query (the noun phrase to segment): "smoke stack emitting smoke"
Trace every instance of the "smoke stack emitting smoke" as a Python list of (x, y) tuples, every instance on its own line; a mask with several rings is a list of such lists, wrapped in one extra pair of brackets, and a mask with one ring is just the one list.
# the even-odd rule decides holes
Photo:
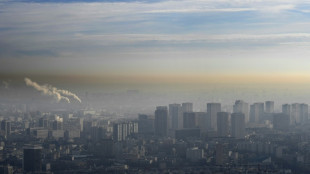
[(27, 86), (31, 86), (37, 90), (41, 92), (42, 92), (42, 94), (50, 96), (53, 96), (57, 101), (58, 102), (62, 100), (66, 101), (66, 102), (70, 103), (70, 99), (67, 97), (72, 97), (81, 103), (81, 99), (75, 94), (71, 92), (66, 90), (58, 89), (57, 88), (50, 85), (44, 84), (46, 85), (40, 85), (37, 83), (30, 80), (32, 79), (26, 78), (24, 79)]

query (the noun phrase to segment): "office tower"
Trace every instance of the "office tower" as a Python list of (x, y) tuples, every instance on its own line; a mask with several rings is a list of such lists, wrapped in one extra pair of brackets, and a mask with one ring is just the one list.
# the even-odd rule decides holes
[(134, 134), (138, 133), (138, 122), (123, 122), (121, 123), (114, 123), (113, 126), (113, 140), (116, 141), (122, 141), (126, 140), (127, 137)]
[(10, 135), (11, 129), (11, 122), (6, 120), (2, 120), (1, 125), (1, 131), (3, 132), (5, 136)]
[(150, 116), (142, 114), (139, 114), (138, 123), (138, 132), (141, 134), (154, 134), (154, 118), (150, 118)]
[(9, 121), (7, 121), (7, 126), (6, 135), (10, 135), (11, 133), (11, 122)]
[(274, 113), (274, 101), (266, 101), (265, 103), (266, 109), (266, 113)]
[(291, 110), (291, 105), (287, 104), (283, 104), (282, 107), (282, 113), (288, 115), (290, 120), (290, 125), (292, 125), (293, 121), (294, 120), (290, 117), (292, 117)]
[(48, 128), (48, 120), (45, 118), (40, 118), (39, 121), (39, 127), (46, 128)]
[(300, 105), (301, 109), (300, 107), (301, 111), (301, 123), (304, 124), (308, 122), (308, 105), (306, 104), (302, 104)]
[(178, 129), (182, 129), (183, 127), (183, 121), (182, 106), (179, 104), (169, 104), (169, 115), (168, 124), (168, 128), (174, 130)]
[(126, 140), (126, 139), (128, 135), (128, 131), (127, 124), (125, 123), (114, 123), (113, 126), (113, 140), (116, 141), (122, 141)]
[(196, 112), (196, 124), (201, 130), (201, 132), (205, 132), (203, 133), (207, 132), (208, 128), (212, 127), (211, 126), (211, 120), (208, 114), (206, 113), (208, 112)]
[(183, 114), (185, 112), (193, 112), (193, 103), (185, 102), (187, 103), (182, 103), (182, 110)]
[(288, 115), (284, 113), (277, 113), (273, 115), (273, 129), (278, 130), (279, 130), (283, 131), (288, 129), (290, 124), (290, 120), (289, 115)]
[(308, 106), (307, 104), (303, 104), (295, 103), (291, 105), (291, 118), (290, 116), (291, 120), (290, 123), (293, 124), (303, 124), (307, 122), (308, 120)]
[(167, 121), (168, 117), (168, 110), (166, 106), (158, 106), (157, 108), (156, 106), (155, 117), (155, 135), (160, 136), (167, 136), (167, 130), (168, 122), (167, 124), (168, 120)]
[(23, 168), (25, 173), (29, 173), (27, 172), (34, 173), (39, 172), (41, 171), (42, 163), (41, 158), (42, 148), (41, 146), (37, 146), (29, 145), (30, 146), (25, 146), (23, 152), (24, 155), (23, 160)]
[(250, 122), (253, 123), (259, 123), (262, 118), (263, 118), (264, 112), (264, 103), (254, 103), (254, 104), (250, 106)]
[(196, 126), (196, 119), (195, 112), (186, 112), (184, 113), (183, 114), (183, 128), (195, 128)]
[(87, 134), (90, 134), (91, 130), (91, 127), (97, 126), (97, 123), (95, 121), (87, 120), (83, 120), (82, 126), (83, 128), (83, 132)]
[(291, 123), (292, 124), (299, 124), (300, 122), (300, 104), (296, 103), (294, 103), (293, 105), (292, 103), (291, 110), (291, 120), (292, 118)]
[(220, 112), (221, 112), (221, 104), (219, 103), (207, 103), (207, 112), (209, 116), (211, 119), (211, 128), (209, 129), (216, 131), (217, 129), (217, 113)]
[(245, 137), (245, 117), (243, 113), (232, 113), (231, 116), (231, 136), (237, 139), (241, 139)]
[(56, 120), (54, 121), (53, 122), (53, 130), (62, 130), (63, 128), (63, 122), (61, 122)]
[(138, 133), (138, 122), (128, 122), (127, 125), (127, 129), (128, 135), (130, 135)]
[(228, 122), (229, 117), (229, 113), (227, 112), (218, 112), (217, 115), (217, 135), (220, 137), (228, 137), (229, 131)]
[(234, 105), (233, 108), (233, 112), (236, 113), (242, 113), (244, 114), (246, 123), (249, 122), (249, 107), (248, 103), (247, 103), (242, 100), (236, 100)]
[(103, 128), (105, 127), (99, 127), (95, 126), (97, 127), (92, 127), (91, 130), (91, 139), (93, 142), (97, 142), (101, 140), (102, 139), (106, 138), (106, 129)]

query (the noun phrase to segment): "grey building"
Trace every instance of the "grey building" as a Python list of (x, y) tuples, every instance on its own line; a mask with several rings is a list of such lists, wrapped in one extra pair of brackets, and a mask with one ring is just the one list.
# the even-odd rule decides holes
[(209, 116), (211, 119), (211, 128), (209, 129), (216, 131), (217, 129), (217, 113), (220, 112), (221, 112), (221, 104), (219, 103), (207, 103), (207, 112)]
[(168, 110), (166, 106), (157, 106), (155, 112), (155, 135), (160, 136), (167, 136), (168, 120)]
[(245, 117), (243, 113), (232, 113), (231, 116), (231, 136), (237, 139), (241, 139), (245, 137)]

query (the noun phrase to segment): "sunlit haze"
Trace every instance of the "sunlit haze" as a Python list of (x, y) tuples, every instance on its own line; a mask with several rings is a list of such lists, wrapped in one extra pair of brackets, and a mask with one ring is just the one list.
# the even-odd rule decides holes
[[(167, 91), (174, 89), (194, 91), (218, 88), (232, 90), (247, 88), (252, 89), (267, 90), (270, 94), (280, 95), (277, 87), (295, 94), (300, 90), (306, 91), (310, 84), (310, 61), (307, 60), (310, 54), (309, 9), (310, 5), (308, 1), (299, 0), (293, 1), (280, 0), (266, 1), (262, 0), (246, 1), (216, 0), (196, 1), (192, 0), (170, 1), (117, 1), (88, 1), (36, 0), (32, 1), (5, 0), (0, 2), (0, 68), (1, 78), (4, 86), (9, 82), (13, 84), (22, 84), (25, 77), (33, 79), (43, 84), (48, 84), (64, 86), (82, 93), (93, 90), (105, 92), (109, 89), (124, 91), (131, 89), (138, 89), (144, 91)], [(242, 96), (232, 94), (232, 100)]]

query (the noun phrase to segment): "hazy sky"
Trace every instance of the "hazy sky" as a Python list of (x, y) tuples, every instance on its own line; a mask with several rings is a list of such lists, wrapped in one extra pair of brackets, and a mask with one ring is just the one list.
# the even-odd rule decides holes
[(241, 83), (310, 83), (310, 2), (305, 0), (212, 0), (138, 1), (125, 0), (93, 1), (81, 0), (77, 1), (53, 0), (0, 0), (0, 73), (4, 76), (15, 74), (22, 76), (32, 76), (41, 75), (75, 77), (80, 80), (95, 81), (135, 83), (229, 83), (234, 82)]

